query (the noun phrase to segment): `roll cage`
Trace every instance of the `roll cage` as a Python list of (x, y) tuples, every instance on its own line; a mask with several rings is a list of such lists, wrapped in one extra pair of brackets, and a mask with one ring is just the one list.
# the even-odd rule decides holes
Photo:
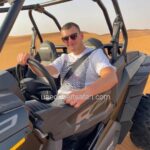
[[(41, 43), (43, 42), (43, 40), (39, 30), (32, 14), (33, 11), (37, 11), (44, 14), (49, 17), (54, 21), (56, 25), (59, 30), (61, 29), (61, 26), (55, 16), (45, 10), (45, 7), (51, 6), (62, 3), (68, 2), (74, 0), (53, 0), (38, 4), (28, 5), (25, 6), (23, 5), (25, 0), (1, 0), (0, 3), (1, 4), (5, 2), (11, 2), (11, 7), (6, 7), (0, 8), (0, 13), (8, 12), (4, 22), (3, 22), (2, 26), (0, 30), (0, 51), (1, 51), (7, 37), (19, 13), (19, 11), (24, 10), (29, 10), (29, 16), (35, 30)], [(126, 56), (126, 51), (128, 42), (128, 38), (126, 29), (122, 15), (117, 0), (111, 0), (116, 14), (116, 17), (112, 25), (108, 12), (106, 8), (101, 0), (91, 0), (94, 2), (100, 7), (103, 13), (112, 39), (111, 42), (111, 46), (112, 62), (113, 62), (117, 59), (117, 55), (119, 54)], [(120, 46), (119, 41), (120, 31), (122, 31), (123, 39), (123, 43), (121, 47), (122, 49), (120, 52)]]

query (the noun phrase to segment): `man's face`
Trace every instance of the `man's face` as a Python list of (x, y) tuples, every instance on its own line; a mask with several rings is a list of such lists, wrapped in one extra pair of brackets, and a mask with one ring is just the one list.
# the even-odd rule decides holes
[(72, 26), (74, 27), (72, 27), (69, 29), (62, 30), (61, 33), (62, 39), (64, 43), (69, 50), (73, 52), (75, 52), (81, 49), (80, 47), (82, 46), (83, 42), (82, 43), (83, 38), (83, 34), (80, 32), (79, 31), (76, 27)]

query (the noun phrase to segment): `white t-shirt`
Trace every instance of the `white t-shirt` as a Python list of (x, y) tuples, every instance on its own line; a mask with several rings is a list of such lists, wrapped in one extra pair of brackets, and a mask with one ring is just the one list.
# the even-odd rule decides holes
[[(84, 88), (85, 86), (89, 85), (98, 79), (101, 71), (102, 69), (107, 67), (111, 67), (115, 69), (110, 63), (109, 60), (104, 53), (102, 49), (98, 49), (94, 51), (93, 51), (75, 71), (67, 80), (66, 82), (65, 80), (58, 91), (58, 95), (63, 95), (65, 99), (65, 95), (69, 94), (72, 90)], [(68, 71), (70, 69), (70, 65), (72, 64), (84, 55), (89, 52), (93, 50), (94, 49), (86, 48), (82, 53), (78, 55), (74, 55), (73, 53), (65, 54), (63, 54), (51, 63), (58, 71), (60, 73), (56, 76), (60, 75), (61, 79), (63, 79), (65, 75)]]

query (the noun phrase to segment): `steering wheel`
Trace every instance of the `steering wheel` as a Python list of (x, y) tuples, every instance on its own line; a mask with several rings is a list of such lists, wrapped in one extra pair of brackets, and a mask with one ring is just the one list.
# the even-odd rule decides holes
[(24, 95), (25, 95), (29, 98), (27, 99), (33, 99), (33, 98), (41, 102), (46, 103), (51, 103), (54, 99), (55, 95), (57, 94), (57, 90), (55, 82), (53, 78), (44, 67), (43, 65), (42, 65), (36, 60), (32, 58), (29, 58), (27, 62), (28, 62), (29, 65), (33, 65), (38, 71), (40, 71), (47, 80), (49, 82), (46, 82), (34, 79), (35, 78), (28, 78), (23, 77), (24, 71), (23, 66), (19, 65), (17, 65), (16, 70), (16, 74), (19, 81), (20, 86), (22, 91), (23, 91)]

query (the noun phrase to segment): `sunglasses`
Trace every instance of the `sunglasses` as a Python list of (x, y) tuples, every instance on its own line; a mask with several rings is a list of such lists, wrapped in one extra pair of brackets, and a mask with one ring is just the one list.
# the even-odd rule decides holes
[(76, 40), (78, 33), (74, 33), (68, 36), (62, 37), (62, 41), (67, 42), (68, 42), (70, 37), (71, 40)]

